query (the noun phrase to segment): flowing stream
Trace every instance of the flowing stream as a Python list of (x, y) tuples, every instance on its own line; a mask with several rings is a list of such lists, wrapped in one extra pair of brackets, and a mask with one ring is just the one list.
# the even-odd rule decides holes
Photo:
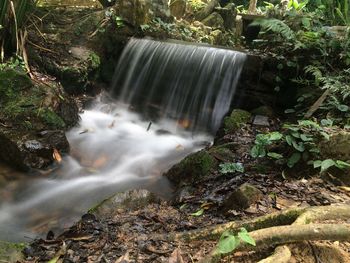
[(171, 185), (161, 174), (187, 155), (202, 148), (212, 140), (212, 135), (229, 109), (237, 81), (246, 55), (233, 51), (209, 47), (185, 45), (184, 44), (132, 39), (124, 50), (115, 74), (112, 99), (109, 94), (103, 94), (97, 98), (91, 107), (81, 114), (81, 122), (66, 134), (71, 146), (71, 154), (64, 157), (59, 168), (45, 175), (29, 175), (7, 182), (0, 189), (0, 240), (17, 241), (26, 241), (44, 234), (51, 229), (57, 232), (69, 226), (91, 207), (116, 192), (134, 188), (146, 188), (165, 198), (169, 198), (172, 193)]

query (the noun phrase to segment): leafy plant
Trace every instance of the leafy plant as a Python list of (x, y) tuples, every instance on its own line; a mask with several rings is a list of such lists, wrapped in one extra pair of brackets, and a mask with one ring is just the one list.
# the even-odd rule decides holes
[(235, 235), (229, 231), (225, 231), (221, 236), (219, 240), (219, 242), (216, 249), (216, 254), (226, 254), (231, 252), (235, 250), (240, 244), (242, 242), (246, 243), (253, 246), (256, 246), (255, 240), (251, 237), (245, 228), (241, 228), (239, 232)]
[(219, 165), (220, 169), (220, 173), (224, 174), (238, 172), (243, 173), (244, 171), (244, 167), (242, 163), (224, 163)]
[(325, 159), (327, 160), (319, 160), (313, 161), (313, 167), (316, 168), (320, 168), (320, 173), (322, 173), (334, 166), (340, 169), (348, 169), (350, 168), (350, 164), (346, 162), (339, 160)]
[(251, 156), (254, 158), (260, 157), (264, 157), (269, 153), (267, 149), (267, 146), (270, 145), (276, 141), (279, 141), (283, 136), (281, 133), (277, 132), (270, 132), (272, 133), (264, 134), (259, 134), (257, 135), (255, 140), (255, 144), (251, 150)]

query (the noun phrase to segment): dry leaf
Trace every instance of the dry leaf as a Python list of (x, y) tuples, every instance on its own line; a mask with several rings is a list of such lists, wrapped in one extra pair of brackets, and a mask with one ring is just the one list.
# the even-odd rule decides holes
[(54, 148), (53, 152), (53, 156), (54, 160), (56, 160), (59, 164), (62, 160), (62, 158), (57, 149)]
[(172, 253), (170, 257), (169, 256), (169, 261), (167, 262), (172, 263), (184, 263), (184, 261), (181, 255), (180, 250), (179, 248), (176, 248)]
[(129, 250), (125, 253), (126, 254), (122, 256), (115, 261), (115, 263), (128, 263), (130, 262), (129, 257), (130, 250), (129, 252)]
[(108, 157), (105, 155), (103, 155), (101, 156), (93, 162), (92, 167), (92, 168), (97, 169), (98, 169), (104, 166), (108, 161)]
[(342, 190), (349, 192), (350, 192), (350, 187), (342, 186), (338, 187)]
[(108, 125), (108, 129), (109, 127), (110, 129), (114, 127), (115, 123), (115, 121), (114, 119), (110, 125)]
[(177, 123), (178, 125), (184, 128), (186, 128), (190, 127), (190, 121), (187, 119), (180, 119), (182, 120), (178, 120)]
[(176, 146), (176, 150), (184, 150), (184, 146), (180, 144), (179, 144)]

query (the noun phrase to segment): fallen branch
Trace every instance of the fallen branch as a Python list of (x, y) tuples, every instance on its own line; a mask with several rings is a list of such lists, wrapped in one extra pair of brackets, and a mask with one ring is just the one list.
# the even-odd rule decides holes
[(259, 263), (288, 263), (291, 257), (291, 252), (288, 246), (278, 246), (272, 255), (258, 262)]

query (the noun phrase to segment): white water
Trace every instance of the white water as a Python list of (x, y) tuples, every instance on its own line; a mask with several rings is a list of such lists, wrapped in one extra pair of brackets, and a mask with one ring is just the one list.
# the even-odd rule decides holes
[[(65, 157), (61, 168), (46, 178), (29, 179), (19, 182), (12, 190), (13, 184), (9, 185), (0, 191), (0, 196), (5, 197), (7, 192), (17, 193), (6, 200), (2, 199), (0, 210), (0, 240), (24, 241), (28, 237), (34, 238), (39, 234), (43, 234), (52, 228), (57, 229), (63, 226), (68, 226), (91, 207), (112, 194), (125, 189), (141, 187), (150, 189), (163, 196), (168, 196), (172, 193), (169, 184), (161, 175), (165, 170), (188, 154), (203, 147), (203, 141), (209, 142), (211, 138), (206, 135), (194, 135), (185, 131), (174, 122), (153, 123), (148, 132), (149, 121), (140, 119), (139, 115), (128, 110), (125, 105), (114, 103), (105, 104), (97, 100), (92, 109), (85, 111), (81, 116), (81, 121), (79, 127), (73, 129), (67, 134), (71, 147), (72, 156)], [(165, 129), (171, 133), (160, 135), (156, 134), (158, 129)]]
[[(171, 195), (171, 188), (167, 180), (160, 175), (190, 153), (198, 150), (212, 140), (211, 136), (202, 134), (198, 131), (205, 130), (214, 133), (218, 128), (224, 116), (229, 109), (236, 85), (245, 60), (245, 55), (234, 51), (208, 47), (132, 39), (124, 50), (116, 70), (113, 91), (126, 105), (110, 100), (106, 103), (97, 99), (95, 105), (81, 115), (80, 126), (68, 132), (67, 136), (71, 146), (71, 155), (64, 158), (59, 169), (46, 176), (32, 178), (28, 175), (26, 179), (10, 182), (0, 190), (0, 240), (21, 241), (28, 237), (33, 238), (51, 229), (62, 230), (62, 227), (68, 227), (88, 209), (114, 193), (132, 188), (145, 188), (165, 197)], [(134, 112), (129, 111), (127, 107), (138, 108), (144, 119)], [(185, 131), (181, 125), (195, 132)]]

